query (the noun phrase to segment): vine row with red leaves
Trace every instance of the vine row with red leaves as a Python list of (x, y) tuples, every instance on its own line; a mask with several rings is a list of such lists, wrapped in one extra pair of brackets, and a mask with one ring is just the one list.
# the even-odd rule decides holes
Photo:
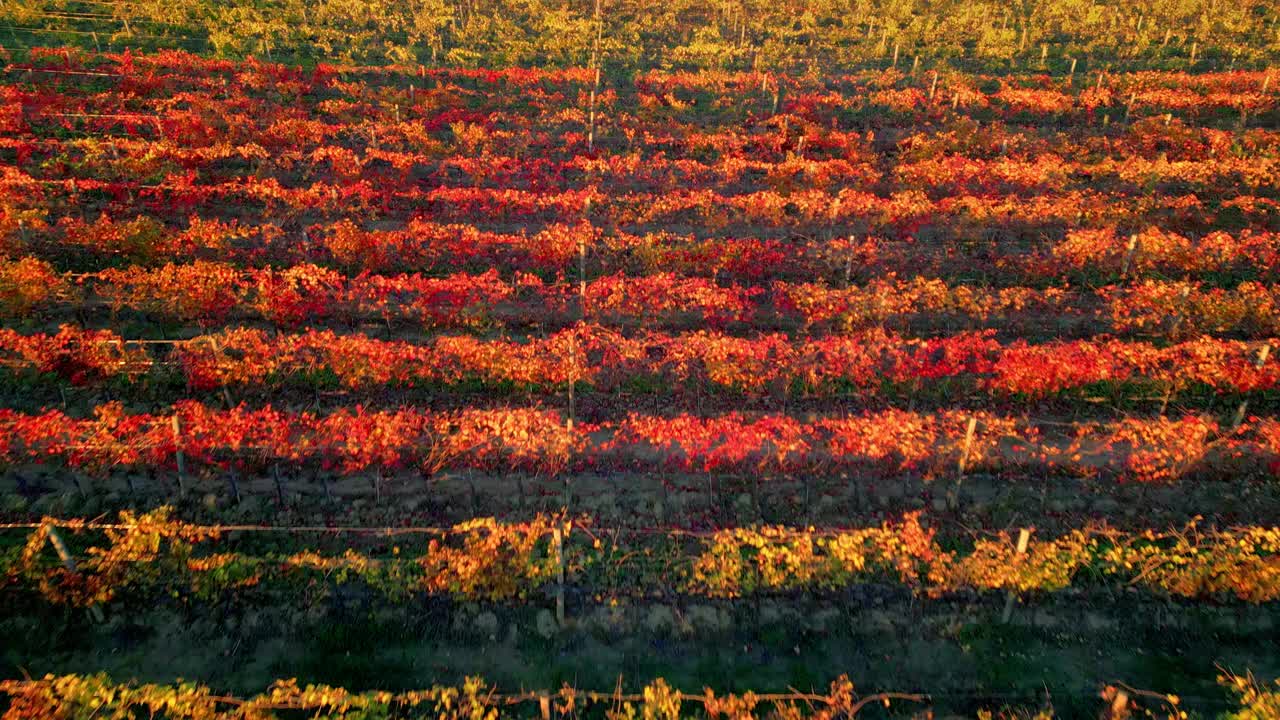
[(1278, 203), (1264, 192), (1254, 194), (1238, 189), (1209, 203), (1196, 193), (1171, 191), (1150, 196), (1076, 189), (1030, 197), (1006, 192), (948, 195), (934, 200), (920, 190), (899, 190), (886, 196), (847, 187), (839, 190), (805, 188), (782, 194), (771, 190), (730, 194), (709, 190), (675, 190), (657, 193), (631, 192), (606, 194), (596, 187), (558, 191), (460, 186), (427, 188), (405, 187), (362, 179), (350, 182), (320, 179), (296, 185), (271, 177), (244, 176), (222, 182), (200, 183), (195, 171), (169, 172), (161, 182), (86, 179), (44, 180), (7, 167), (0, 176), (0, 204), (37, 216), (49, 214), (40, 207), (89, 209), (123, 216), (142, 209), (159, 218), (183, 219), (199, 209), (206, 215), (231, 203), (248, 213), (295, 223), (310, 218), (379, 217), (426, 214), (440, 222), (471, 222), (480, 216), (490, 223), (575, 223), (587, 215), (597, 225), (654, 227), (693, 226), (713, 232), (802, 227), (840, 235), (873, 233), (902, 239), (924, 231), (958, 238), (996, 225), (1014, 235), (1023, 227), (1078, 227), (1086, 219), (1092, 226), (1118, 224), (1137, 229), (1176, 222), (1211, 228), (1244, 224), (1256, 230), (1274, 229)]
[(1280, 386), (1280, 362), (1267, 362), (1274, 339), (1264, 344), (1206, 338), (1162, 347), (1145, 342), (1102, 340), (1000, 343), (987, 331), (919, 341), (880, 331), (794, 340), (779, 334), (743, 338), (710, 332), (670, 335), (651, 331), (633, 339), (600, 325), (584, 324), (526, 341), (438, 335), (420, 344), (319, 330), (281, 336), (245, 327), (178, 341), (133, 343), (108, 330), (87, 330), (65, 324), (57, 334), (23, 334), (0, 328), (0, 364), (15, 370), (55, 374), (77, 385), (119, 377), (137, 380), (168, 367), (177, 368), (189, 388), (201, 390), (240, 385), (266, 385), (286, 378), (331, 375), (347, 388), (448, 386), (476, 382), (547, 391), (570, 383), (608, 392), (649, 380), (676, 393), (693, 393), (722, 388), (758, 395), (796, 389), (802, 395), (878, 395), (882, 390), (947, 379), (959, 383), (950, 388), (1007, 397), (1043, 398), (1100, 384), (1153, 386), (1170, 392), (1189, 387), (1207, 387), (1220, 394), (1262, 393)]
[(1254, 418), (1232, 429), (1198, 416), (1073, 423), (1065, 429), (1036, 421), (984, 412), (945, 411), (930, 413), (891, 410), (803, 421), (782, 414), (659, 417), (633, 414), (622, 420), (599, 423), (567, 423), (559, 412), (538, 409), (365, 411), (358, 407), (320, 415), (271, 408), (218, 410), (193, 401), (179, 401), (170, 414), (127, 414), (118, 403), (96, 406), (94, 418), (78, 419), (56, 409), (33, 415), (0, 409), (0, 462), (7, 466), (50, 462), (92, 474), (121, 470), (175, 468), (180, 453), (189, 467), (228, 467), (262, 473), (275, 464), (308, 465), (339, 473), (412, 470), (429, 475), (442, 470), (479, 469), (541, 473), (617, 469), (798, 474), (856, 470), (866, 479), (912, 473), (938, 478), (954, 477), (958, 463), (973, 471), (1015, 474), (1046, 473), (1078, 477), (1101, 476), (1147, 482), (1268, 478), (1280, 469), (1280, 421)]
[[(711, 105), (737, 109), (739, 114), (779, 111), (826, 126), (832, 117), (871, 113), (909, 124), (921, 124), (949, 110), (1009, 120), (1082, 118), (1119, 105), (1150, 115), (1170, 111), (1201, 120), (1243, 109), (1260, 114), (1275, 108), (1275, 90), (1266, 93), (1267, 72), (1247, 71), (1208, 73), (1157, 72), (1092, 74), (1091, 78), (934, 73), (924, 76), (887, 70), (854, 74), (807, 77), (786, 73), (704, 71), (699, 73), (651, 71), (637, 75), (629, 87), (606, 88), (598, 102), (615, 113), (621, 96), (652, 114), (676, 120)], [(249, 120), (262, 118), (261, 107), (244, 101), (279, 94), (314, 103), (330, 113), (344, 112), (378, 121), (390, 121), (400, 112), (430, 111), (443, 95), (485, 111), (556, 108), (585, 94), (595, 78), (588, 68), (551, 69), (475, 70), (412, 67), (354, 67), (325, 63), (308, 70), (263, 61), (229, 62), (169, 51), (152, 54), (87, 54), (56, 48), (47, 54), (9, 65), (6, 71), (19, 78), (29, 71), (71, 72), (97, 70), (101, 82), (123, 99), (158, 98), (222, 91)], [(22, 105), (64, 108), (83, 101), (83, 95), (37, 84)], [(113, 104), (139, 109), (147, 105), (117, 101)], [(700, 109), (693, 100), (704, 99)]]
[(313, 263), (351, 273), (392, 273), (491, 267), (544, 274), (573, 272), (582, 254), (594, 276), (621, 270), (633, 275), (664, 271), (682, 275), (723, 276), (752, 283), (773, 278), (813, 278), (868, 277), (900, 271), (954, 275), (968, 269), (978, 256), (998, 268), (1005, 281), (1040, 282), (1085, 275), (1138, 278), (1171, 273), (1236, 275), (1253, 279), (1280, 278), (1280, 234), (1267, 231), (1209, 232), (1197, 237), (1151, 227), (1126, 235), (1112, 227), (1066, 230), (1061, 240), (1028, 246), (1024, 243), (990, 242), (968, 249), (955, 242), (920, 242), (876, 237), (798, 238), (720, 237), (699, 239), (696, 235), (661, 232), (629, 233), (618, 228), (608, 235), (585, 220), (573, 225), (554, 223), (533, 232), (506, 233), (483, 230), (471, 225), (412, 219), (400, 230), (369, 230), (348, 219), (286, 233), (276, 225), (250, 225), (191, 216), (182, 229), (171, 228), (144, 214), (125, 220), (102, 215), (92, 222), (64, 216), (54, 227), (37, 229), (0, 209), (0, 246), (11, 257), (34, 256), (62, 267), (96, 267), (124, 260), (137, 265), (218, 260), (244, 266), (286, 266)]
[[(163, 141), (60, 144), (10, 139), (3, 145), (12, 148), (24, 165), (46, 182), (93, 177), (85, 171), (102, 165), (102, 177), (127, 181), (149, 167), (200, 169), (205, 181), (233, 180), (246, 162), (279, 179), (331, 176), (353, 182), (375, 182), (401, 194), (417, 184), (435, 187), (517, 187), (545, 192), (562, 192), (585, 183), (599, 188), (608, 195), (630, 192), (660, 194), (679, 190), (714, 191), (727, 196), (757, 192), (792, 193), (802, 187), (829, 189), (852, 185), (886, 193), (916, 189), (934, 196), (965, 193), (974, 195), (1062, 193), (1087, 188), (1131, 196), (1153, 183), (1210, 190), (1226, 185), (1265, 195), (1276, 191), (1276, 157), (1235, 155), (1177, 160), (1124, 155), (1085, 160), (1065, 159), (1069, 147), (1043, 146), (1020, 156), (974, 157), (956, 152), (901, 162), (887, 172), (872, 161), (876, 156), (829, 158), (788, 157), (780, 163), (732, 155), (709, 161), (684, 158), (668, 159), (662, 151), (647, 157), (639, 149), (602, 158), (576, 154), (559, 161), (545, 156), (532, 159), (488, 153), (478, 157), (366, 147), (354, 149), (346, 144), (318, 144), (308, 150), (295, 145), (278, 154), (255, 142), (194, 148)], [(393, 138), (398, 132), (394, 125), (385, 128)]]
[(1280, 335), (1280, 286), (1246, 280), (1231, 288), (1212, 288), (1199, 282), (1147, 281), (1131, 285), (1109, 285), (1091, 291), (1068, 288), (998, 287), (958, 284), (918, 277), (906, 281), (891, 277), (846, 287), (776, 281), (769, 285), (722, 285), (710, 279), (663, 273), (634, 277), (617, 274), (591, 280), (580, 289), (566, 282), (548, 282), (524, 272), (505, 282), (493, 268), (482, 274), (458, 273), (439, 278), (415, 274), (351, 276), (309, 263), (282, 269), (244, 269), (224, 263), (202, 261), (151, 268), (110, 269), (76, 277), (59, 272), (46, 262), (26, 257), (17, 261), (0, 261), (0, 314), (12, 317), (66, 313), (96, 305), (209, 326), (234, 318), (259, 318), (285, 328), (319, 322), (377, 321), (460, 327), (504, 324), (566, 325), (584, 314), (588, 320), (641, 325), (691, 324), (721, 328), (731, 324), (843, 331), (881, 326), (888, 322), (950, 330), (957, 324), (980, 324), (1025, 331), (1049, 317), (1057, 318), (1054, 334), (1104, 331), (1166, 335), (1228, 332), (1256, 337)]

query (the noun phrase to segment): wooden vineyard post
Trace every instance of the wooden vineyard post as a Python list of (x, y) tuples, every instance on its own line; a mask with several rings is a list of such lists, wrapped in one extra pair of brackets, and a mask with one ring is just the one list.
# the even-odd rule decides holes
[(1190, 53), (1189, 61), (1189, 65), (1194, 65), (1197, 59), (1198, 41), (1193, 41)]
[(752, 499), (755, 506), (755, 510), (761, 522), (764, 522), (764, 510), (761, 499), (760, 485), (758, 472), (751, 475), (753, 480), (752, 495)]
[[(1001, 623), (1006, 624), (1010, 621), (1017, 595), (1013, 589), (1009, 589), (1007, 593), (1005, 605), (1002, 614)], [(1030, 530), (1023, 527), (1020, 531), (1016, 549), (1017, 555), (1023, 555), (1026, 553), (1030, 536)]]
[(272, 466), (273, 478), (279, 504), (283, 507), (285, 504), (285, 497), (281, 479), (279, 464), (277, 463)]
[[(585, 321), (586, 311), (586, 272), (585, 268), (586, 262), (586, 243), (585, 238), (580, 237), (578, 241), (579, 279), (579, 298), (581, 319)], [(590, 210), (590, 197), (584, 202), (584, 217)]]
[(185, 457), (182, 449), (180, 421), (176, 414), (171, 417), (171, 427), (176, 448), (175, 456), (176, 460), (178, 485), (180, 493), (185, 491)]
[[(575, 427), (576, 410), (575, 403), (575, 387), (579, 376), (578, 351), (576, 334), (579, 328), (583, 328), (586, 317), (586, 241), (581, 235), (578, 239), (579, 300), (578, 311), (578, 320), (569, 336), (570, 367), (567, 392), (567, 410), (568, 416), (566, 422), (567, 429), (572, 432)], [(563, 479), (563, 506), (567, 514), (571, 500), (571, 485), (569, 476), (566, 472)], [(583, 217), (588, 218), (591, 206), (591, 198), (587, 197), (584, 201)]]
[(936, 93), (937, 86), (939, 74), (936, 70), (933, 72), (933, 76), (928, 96), (929, 100), (934, 100)]
[(1071, 61), (1070, 68), (1068, 76), (1068, 85), (1072, 84), (1074, 80), (1074, 75), (1076, 70), (1077, 64), (1077, 59), (1072, 57)]
[(540, 717), (544, 720), (551, 720), (551, 706), (550, 697), (548, 693), (545, 691), (538, 693), (538, 697), (540, 712)]
[(471, 517), (479, 517), (478, 500), (478, 493), (474, 479), (472, 468), (467, 467), (467, 475), (469, 490), (470, 511)]
[[(578, 376), (578, 368), (576, 334), (570, 332), (569, 341), (570, 367), (567, 397), (568, 403), (568, 418), (567, 425), (569, 430), (573, 430), (575, 422), (575, 387)], [(579, 272), (578, 293), (578, 322), (576, 327), (580, 327), (586, 318), (586, 239), (580, 236), (578, 240), (578, 268)], [(589, 196), (584, 200), (583, 211), (584, 219), (588, 218), (591, 206), (591, 200)]]
[(898, 42), (895, 42), (894, 47), (892, 61), (892, 67), (895, 68), (897, 67), (899, 57), (900, 45)]
[(914, 56), (911, 72), (910, 74), (914, 76), (918, 69), (920, 62), (920, 57), (918, 54)]
[(1175, 336), (1186, 315), (1186, 304), (1190, 294), (1191, 286), (1187, 284), (1182, 287), (1179, 295), (1179, 299), (1177, 307), (1177, 311), (1173, 319), (1169, 332), (1170, 340)]
[(962, 477), (966, 471), (967, 461), (977, 422), (976, 416), (971, 416), (967, 426), (961, 455), (958, 465), (959, 472)]
[(573, 431), (574, 427), (575, 404), (574, 389), (576, 382), (576, 337), (571, 333), (569, 338), (570, 364), (570, 371), (567, 392), (567, 426), (568, 430)]
[[(51, 526), (47, 528), (49, 540), (67, 571), (73, 573), (79, 572), (74, 559), (56, 529)], [(105, 619), (103, 611), (97, 604), (89, 605), (88, 609), (95, 622), (102, 623)]]
[[(1171, 341), (1187, 314), (1187, 300), (1192, 292), (1192, 286), (1185, 284), (1178, 297), (1178, 312), (1174, 316), (1174, 320), (1169, 328), (1169, 335)], [(1165, 390), (1165, 397), (1160, 403), (1160, 415), (1164, 417), (1166, 409), (1169, 409), (1169, 402), (1174, 394), (1174, 388), (1176, 383), (1170, 381), (1169, 386)]]
[(237, 474), (234, 468), (229, 468), (227, 478), (230, 491), (234, 500), (237, 504), (241, 502), (241, 497), (238, 484)]
[(1260, 91), (1260, 93), (1265, 95), (1267, 93), (1271, 79), (1271, 72), (1269, 69), (1264, 78)]
[(559, 626), (563, 628), (565, 624), (565, 566), (562, 529), (558, 525), (553, 531), (553, 549), (557, 570), (556, 603), (555, 615)]
[[(221, 384), (220, 386), (224, 400), (229, 410), (235, 407), (228, 389), (225, 384)], [(220, 346), (216, 338), (209, 336), (208, 341), (215, 355), (215, 364), (217, 360), (217, 357), (221, 355), (221, 351)]]
[(601, 0), (595, 0), (594, 11), (596, 30), (592, 50), (591, 64), (594, 69), (594, 83), (590, 95), (588, 146), (589, 153), (594, 147), (594, 130), (596, 114), (596, 105), (600, 82), (599, 51), (603, 28), (601, 16)]
[[(1248, 403), (1248, 399), (1242, 400), (1235, 414), (1231, 427), (1231, 432), (1234, 433), (1243, 423), (1247, 411)], [(1258, 357), (1255, 363), (1255, 368), (1260, 370), (1269, 358), (1271, 347), (1269, 343), (1264, 345), (1259, 352)]]
[(958, 476), (948, 499), (948, 506), (954, 509), (959, 504), (959, 493), (967, 468), (968, 458), (976, 428), (977, 420), (976, 416), (970, 416), (967, 426), (960, 457), (958, 461)]
[(1137, 234), (1132, 234), (1129, 238), (1121, 270), (1120, 276), (1122, 280), (1127, 278), (1128, 272), (1136, 251), (1137, 243)]

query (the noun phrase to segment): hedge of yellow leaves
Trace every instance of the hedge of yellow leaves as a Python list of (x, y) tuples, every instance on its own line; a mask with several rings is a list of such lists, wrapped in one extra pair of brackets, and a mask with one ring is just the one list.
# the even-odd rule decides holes
[[(864, 582), (892, 582), (933, 597), (961, 590), (1057, 591), (1072, 586), (1131, 586), (1179, 597), (1218, 597), (1258, 603), (1280, 598), (1280, 528), (1254, 527), (1207, 529), (1194, 522), (1179, 530), (1123, 532), (1096, 525), (1054, 537), (1033, 537), (1021, 553), (1008, 533), (994, 533), (959, 541), (941, 541), (916, 512), (877, 527), (829, 531), (771, 526), (662, 536), (590, 528), (589, 521), (540, 516), (525, 523), (503, 523), (487, 517), (440, 530), (416, 553), (402, 552), (399, 545), (325, 556), (311, 548), (292, 553), (249, 554), (217, 551), (223, 528), (179, 523), (164, 509), (140, 517), (123, 512), (120, 522), (104, 529), (79, 521), (47, 520), (31, 533), (24, 548), (0, 556), (0, 586), (33, 590), (51, 602), (83, 606), (109, 602), (120, 594), (162, 590), (201, 598), (260, 586), (286, 592), (295, 584), (362, 582), (396, 600), (420, 593), (489, 600), (520, 598), (558, 582), (562, 567), (568, 582), (602, 594), (624, 595), (662, 590), (724, 598), (763, 593), (835, 590)], [(86, 546), (75, 569), (65, 567), (47, 547), (48, 535), (57, 525), (78, 534), (67, 536)]]
[[(680, 692), (659, 677), (634, 694), (583, 691), (566, 685), (557, 691), (529, 691), (516, 694), (502, 694), (479, 678), (470, 676), (459, 686), (434, 686), (427, 689), (394, 693), (383, 691), (356, 692), (325, 685), (299, 685), (296, 679), (277, 680), (266, 692), (247, 698), (218, 695), (203, 685), (180, 681), (172, 685), (115, 683), (105, 674), (48, 676), (39, 679), (0, 681), (0, 704), (8, 703), (2, 720), (69, 720), (81, 718), (123, 720), (141, 717), (163, 717), (169, 720), (275, 720), (282, 717), (374, 720), (384, 718), (436, 718), (440, 720), (499, 720), (503, 718), (562, 718), (603, 716), (608, 720), (678, 720), (682, 718), (749, 720), (768, 718), (776, 720), (834, 720), (853, 717), (868, 706), (901, 704), (932, 718), (928, 695), (885, 692), (859, 695), (846, 675), (834, 680), (826, 693), (746, 693), (718, 695), (708, 687), (700, 693)], [(1158, 720), (1187, 720), (1179, 696), (1106, 685), (1098, 695), (1105, 717), (1143, 717)], [(1280, 680), (1268, 688), (1251, 675), (1226, 675), (1217, 678), (1236, 698), (1236, 707), (1223, 716), (1224, 720), (1272, 720), (1280, 715)], [(1041, 708), (1033, 715), (1003, 709), (998, 715), (980, 709), (979, 720), (1019, 717), (1052, 720), (1053, 710)]]

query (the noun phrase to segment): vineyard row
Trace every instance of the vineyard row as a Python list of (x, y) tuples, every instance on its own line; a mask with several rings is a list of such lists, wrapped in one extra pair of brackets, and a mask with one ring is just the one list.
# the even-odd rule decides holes
[(711, 190), (674, 190), (660, 193), (632, 192), (606, 194), (596, 187), (544, 192), (510, 187), (496, 188), (461, 186), (425, 188), (412, 183), (387, 183), (365, 179), (346, 181), (318, 179), (288, 185), (275, 178), (239, 174), (236, 179), (203, 183), (195, 171), (169, 172), (160, 181), (87, 178), (44, 180), (7, 166), (0, 170), (0, 205), (40, 216), (42, 205), (59, 205), (65, 210), (102, 210), (114, 215), (130, 215), (142, 209), (160, 218), (187, 218), (196, 208), (211, 210), (231, 204), (242, 206), (247, 216), (264, 213), (286, 222), (324, 217), (369, 217), (424, 213), (439, 221), (468, 223), (481, 216), (491, 223), (576, 223), (586, 217), (599, 226), (697, 226), (712, 231), (798, 227), (836, 234), (874, 234), (898, 238), (958, 222), (962, 228), (997, 225), (1073, 227), (1123, 225), (1139, 230), (1173, 221), (1202, 227), (1248, 227), (1273, 230), (1277, 204), (1267, 189), (1255, 194), (1229, 183), (1219, 192), (1166, 187), (1156, 195), (1072, 189), (1056, 194), (1022, 195), (1001, 190), (983, 195), (961, 193), (933, 198), (918, 190), (901, 190), (885, 196), (864, 190), (807, 188), (781, 193), (772, 190), (727, 194)]
[[(826, 87), (804, 87), (805, 79), (760, 73), (724, 74), (654, 74), (639, 77), (631, 86), (605, 87), (597, 102), (611, 113), (621, 98), (646, 113), (677, 121), (688, 110), (738, 118), (781, 112), (825, 126), (837, 116), (903, 114), (905, 121), (916, 125), (947, 110), (974, 113), (987, 119), (1087, 118), (1106, 108), (1136, 107), (1147, 112), (1179, 112), (1201, 116), (1215, 113), (1268, 112), (1275, 107), (1276, 90), (1269, 71), (1242, 71), (1223, 73), (1093, 73), (1088, 77), (1052, 78), (1045, 75), (1016, 78), (955, 73), (912, 75), (892, 70), (821, 80)], [(138, 110), (148, 107), (136, 98), (200, 97), (201, 91), (247, 100), (255, 95), (310, 100), (322, 109), (387, 121), (402, 113), (411, 118), (416, 108), (431, 110), (444, 97), (478, 111), (495, 112), (582, 105), (581, 98), (588, 93), (595, 74), (581, 67), (568, 71), (526, 70), (525, 82), (538, 85), (504, 93), (487, 86), (478, 92), (467, 87), (462, 72), (438, 71), (400, 78), (394, 85), (377, 85), (366, 79), (342, 80), (330, 65), (310, 71), (259, 62), (188, 69), (185, 73), (137, 72), (136, 64), (162, 62), (177, 55), (163, 53), (150, 56), (117, 56), (116, 72), (99, 75), (87, 82), (71, 63), (41, 67), (10, 63), (6, 69), (13, 79), (26, 78), (33, 90), (14, 89), (13, 100), (23, 105), (57, 109), (102, 108), (102, 104), (84, 106), (85, 97), (60, 82), (56, 95), (31, 77), (38, 72), (59, 81), (59, 72), (77, 84), (114, 86), (120, 93), (110, 105)], [(742, 84), (737, 88), (706, 86), (725, 79)], [(495, 73), (489, 77), (500, 82), (504, 75)]]
[(1271, 479), (1280, 467), (1280, 421), (1243, 417), (1244, 406), (1228, 427), (1200, 416), (1069, 423), (1067, 430), (1046, 422), (981, 412), (946, 411), (935, 413), (890, 410), (804, 421), (780, 414), (663, 417), (633, 414), (622, 420), (599, 423), (574, 423), (555, 411), (532, 409), (433, 411), (410, 409), (377, 412), (346, 408), (322, 415), (271, 408), (218, 410), (193, 401), (178, 401), (167, 414), (125, 413), (119, 402), (96, 406), (93, 418), (79, 419), (56, 409), (33, 415), (0, 409), (0, 462), (9, 467), (26, 463), (56, 463), (95, 476), (113, 471), (178, 470), (206, 467), (262, 474), (274, 466), (307, 466), (347, 474), (410, 470), (429, 476), (439, 471), (475, 469), (544, 473), (630, 469), (777, 475), (857, 471), (862, 481), (918, 473), (930, 478), (951, 478), (965, 471), (1050, 474), (1077, 477), (1101, 476), (1144, 482)]
[[(927, 159), (898, 161), (890, 170), (882, 170), (874, 157), (858, 161), (791, 158), (779, 163), (732, 157), (710, 164), (687, 158), (667, 159), (662, 152), (650, 157), (634, 150), (605, 157), (576, 155), (564, 161), (510, 157), (486, 152), (476, 156), (442, 156), (440, 152), (401, 152), (380, 148), (353, 149), (351, 145), (323, 145), (305, 153), (295, 147), (279, 153), (257, 144), (223, 145), (197, 149), (173, 147), (171, 143), (148, 144), (83, 141), (65, 144), (61, 153), (35, 152), (31, 144), (9, 139), (18, 161), (43, 182), (60, 182), (74, 179), (155, 177), (160, 172), (198, 172), (207, 187), (234, 180), (247, 172), (293, 185), (296, 178), (338, 177), (350, 182), (375, 181), (385, 192), (407, 197), (414, 187), (450, 187), (517, 188), (542, 192), (563, 192), (588, 184), (607, 196), (635, 193), (659, 194), (682, 190), (693, 192), (714, 191), (725, 197), (764, 192), (793, 193), (801, 186), (824, 190), (851, 185), (883, 195), (904, 191), (921, 191), (935, 197), (964, 193), (973, 195), (1062, 193), (1087, 189), (1119, 195), (1138, 195), (1154, 184), (1212, 192), (1225, 186), (1266, 195), (1277, 191), (1278, 159), (1262, 156), (1240, 157), (1238, 149), (1226, 148), (1233, 156), (1174, 160), (1127, 155), (1085, 160), (1064, 159), (1068, 147), (1051, 147), (1033, 155), (1014, 146), (1015, 154), (989, 159), (946, 153)], [(776, 142), (785, 145), (799, 142), (782, 135)], [(131, 158), (131, 145), (141, 153)]]
[[(602, 717), (612, 720), (680, 720), (684, 718), (712, 720), (837, 720), (856, 717), (865, 709), (901, 705), (914, 710), (929, 702), (929, 695), (892, 692), (858, 693), (847, 676), (839, 676), (825, 692), (747, 692), (718, 694), (709, 687), (698, 693), (681, 692), (659, 677), (635, 693), (624, 693), (620, 687), (610, 692), (594, 692), (565, 685), (555, 690), (502, 693), (479, 677), (468, 677), (460, 684), (403, 692), (371, 691), (359, 692), (326, 685), (300, 685), (295, 678), (277, 680), (263, 693), (246, 699), (216, 693), (204, 685), (187, 682), (171, 684), (118, 683), (101, 673), (93, 675), (48, 675), (35, 679), (0, 681), (0, 695), (10, 703), (6, 720), (42, 720), (52, 718), (163, 716), (171, 720), (280, 720), (299, 717), (351, 720), (386, 717), (443, 720), (529, 720), (574, 717)], [(1106, 686), (1097, 706), (1155, 713), (1148, 717), (1182, 720), (1179, 696)], [(1222, 676), (1218, 682), (1231, 689), (1240, 710), (1258, 712), (1280, 702), (1280, 693), (1258, 684), (1252, 677)]]
[(875, 280), (863, 286), (831, 287), (823, 284), (776, 281), (769, 286), (750, 285), (724, 286), (708, 278), (682, 277), (666, 273), (635, 277), (611, 275), (578, 286), (519, 272), (506, 282), (492, 269), (482, 274), (458, 273), (439, 278), (416, 274), (347, 276), (335, 270), (309, 264), (282, 269), (243, 269), (229, 264), (203, 261), (155, 268), (131, 267), (72, 277), (33, 257), (0, 262), (0, 316), (57, 317), (105, 306), (115, 313), (127, 310), (173, 321), (198, 322), (205, 327), (232, 319), (261, 319), (284, 329), (315, 322), (400, 322), (429, 327), (564, 326), (581, 319), (647, 326), (690, 324), (722, 329), (727, 326), (849, 332), (895, 322), (945, 332), (977, 324), (1034, 335), (1045, 330), (1044, 317), (1054, 318), (1054, 335), (1104, 332), (1174, 336), (1224, 332), (1263, 338), (1280, 335), (1280, 286), (1244, 281), (1232, 288), (1211, 288), (1200, 282), (1144, 281), (1130, 285), (1109, 285), (1092, 291), (1069, 288), (985, 287), (924, 278)]
[(250, 267), (316, 264), (349, 273), (386, 273), (498, 268), (547, 275), (583, 271), (593, 278), (619, 271), (635, 275), (663, 271), (681, 275), (724, 277), (753, 282), (771, 279), (845, 279), (893, 273), (927, 274), (931, 267), (954, 274), (970, 273), (978, 259), (996, 269), (1007, 282), (1055, 282), (1085, 276), (1138, 278), (1152, 275), (1213, 273), (1268, 280), (1280, 278), (1280, 232), (1246, 230), (1234, 234), (1216, 230), (1197, 237), (1150, 227), (1125, 235), (1113, 227), (1064, 230), (1060, 238), (1031, 242), (896, 239), (881, 237), (706, 237), (662, 231), (633, 234), (619, 228), (608, 234), (587, 222), (547, 224), (531, 234), (486, 231), (471, 225), (412, 219), (400, 230), (367, 230), (348, 219), (287, 232), (275, 224), (249, 225), (191, 216), (182, 228), (171, 228), (145, 214), (118, 220), (105, 214), (90, 222), (66, 215), (51, 227), (37, 213), (0, 211), (0, 250), (14, 257), (40, 257), (60, 267), (90, 270), (126, 261), (136, 265), (214, 259)]
[(779, 527), (739, 528), (694, 535), (629, 534), (542, 516), (524, 523), (502, 523), (489, 518), (473, 519), (434, 536), (395, 535), (372, 554), (351, 548), (336, 556), (308, 549), (254, 555), (219, 546), (220, 528), (177, 523), (164, 508), (137, 518), (126, 510), (120, 523), (94, 533), (77, 562), (67, 564), (60, 527), (81, 530), (92, 523), (47, 519), (32, 531), (24, 544), (0, 557), (0, 588), (32, 590), (51, 602), (81, 606), (99, 605), (124, 596), (179, 591), (185, 596), (204, 599), (306, 587), (319, 576), (334, 582), (360, 582), (398, 601), (416, 594), (450, 595), (460, 599), (507, 600), (531, 596), (565, 581), (595, 596), (651, 596), (656, 592), (723, 598), (801, 591), (831, 592), (866, 583), (892, 583), (935, 598), (963, 591), (1057, 592), (1069, 588), (1140, 587), (1159, 594), (1187, 598), (1227, 598), (1259, 604), (1280, 598), (1280, 528), (1252, 527), (1217, 529), (1190, 526), (1181, 530), (1122, 532), (1098, 526), (1074, 530), (1058, 537), (1033, 539), (1022, 533), (1016, 544), (1007, 532), (943, 543), (915, 512), (873, 528), (830, 530)]
[(16, 372), (51, 373), (80, 386), (117, 378), (142, 381), (176, 372), (190, 389), (205, 390), (228, 386), (266, 386), (292, 378), (304, 384), (315, 378), (331, 377), (347, 388), (458, 386), (476, 383), (546, 391), (558, 390), (568, 383), (605, 392), (647, 386), (682, 394), (728, 389), (759, 396), (797, 390), (801, 396), (872, 396), (907, 392), (918, 383), (952, 380), (948, 390), (1017, 398), (1042, 398), (1104, 384), (1143, 386), (1146, 392), (1208, 387), (1218, 394), (1262, 393), (1280, 387), (1280, 362), (1266, 362), (1277, 340), (1262, 345), (1207, 338), (1161, 347), (1145, 342), (1114, 340), (1057, 341), (1031, 345), (1021, 340), (1004, 345), (987, 333), (967, 333), (922, 341), (879, 331), (795, 341), (777, 334), (743, 338), (708, 332), (674, 335), (650, 332), (634, 339), (598, 325), (585, 324), (526, 341), (439, 335), (419, 344), (323, 330), (281, 335), (244, 327), (182, 340), (132, 342), (109, 330), (85, 330), (66, 324), (55, 334), (24, 334), (0, 328), (0, 364)]

